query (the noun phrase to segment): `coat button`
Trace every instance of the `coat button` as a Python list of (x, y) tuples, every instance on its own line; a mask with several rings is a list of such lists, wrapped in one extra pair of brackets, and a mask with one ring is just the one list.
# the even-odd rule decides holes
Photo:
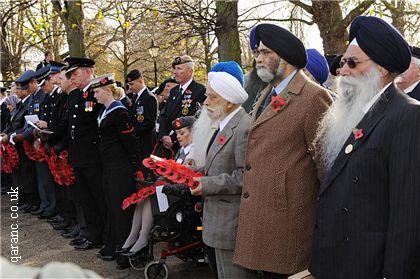
[(359, 180), (357, 176), (356, 176), (352, 178), (352, 182), (355, 183), (357, 183)]
[(76, 103), (75, 108), (78, 108), (78, 105)]
[(76, 118), (76, 115), (73, 115), (73, 118)]
[(248, 171), (251, 170), (251, 167), (248, 163), (246, 166), (246, 170)]
[(244, 192), (243, 194), (243, 198), (246, 199), (249, 197), (249, 193), (248, 192)]
[(76, 127), (73, 125), (70, 127), (73, 129)]

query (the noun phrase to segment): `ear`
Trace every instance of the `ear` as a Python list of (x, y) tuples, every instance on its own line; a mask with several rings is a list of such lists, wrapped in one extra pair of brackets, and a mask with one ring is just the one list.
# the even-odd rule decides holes
[(390, 74), (390, 72), (381, 66), (379, 65), (377, 65), (377, 67), (381, 75), (381, 79), (382, 78)]

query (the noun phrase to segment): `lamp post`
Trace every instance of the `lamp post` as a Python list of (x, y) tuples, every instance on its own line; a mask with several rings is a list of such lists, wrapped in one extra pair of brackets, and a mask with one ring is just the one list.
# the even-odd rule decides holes
[(154, 39), (152, 39), (150, 47), (148, 49), (150, 55), (153, 59), (154, 65), (154, 75), (155, 87), (157, 87), (157, 69), (156, 58), (158, 55), (159, 48), (155, 43)]

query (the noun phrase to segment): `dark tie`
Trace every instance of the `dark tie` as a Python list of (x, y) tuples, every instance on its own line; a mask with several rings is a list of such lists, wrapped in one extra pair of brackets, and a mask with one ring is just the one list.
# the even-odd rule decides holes
[(272, 96), (275, 96), (276, 94), (275, 88), (273, 88), (271, 92), (267, 96), (265, 100), (263, 101), (258, 109), (257, 114), (257, 118), (258, 118), (267, 106), (271, 101)]
[(176, 99), (177, 101), (181, 99), (183, 94), (183, 88), (180, 86), (178, 95), (177, 95)]
[(217, 135), (220, 130), (220, 128), (218, 128), (214, 133), (211, 138), (207, 147), (206, 154), (207, 155), (211, 146), (213, 143)]

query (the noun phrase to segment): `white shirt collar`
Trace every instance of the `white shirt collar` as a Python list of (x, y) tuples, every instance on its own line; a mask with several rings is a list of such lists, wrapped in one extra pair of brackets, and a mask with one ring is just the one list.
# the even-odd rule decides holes
[(281, 81), (279, 85), (274, 88), (277, 95), (281, 93), (288, 85), (297, 72), (297, 70), (294, 70), (291, 74)]
[(25, 98), (21, 100), (22, 104), (30, 97), (30, 94), (28, 94)]
[(82, 90), (84, 92), (85, 92), (89, 89), (90, 85), (90, 82), (89, 84), (85, 86)]
[(184, 84), (185, 85), (179, 86), (182, 87), (182, 92), (184, 93), (187, 89), (188, 87), (191, 83), (193, 79), (192, 77), (191, 79)]
[(362, 111), (366, 114), (374, 104), (385, 91), (389, 86), (392, 82), (389, 83), (383, 87), (381, 91), (374, 96), (363, 108)]
[(228, 115), (222, 120), (220, 121), (219, 126), (219, 131), (222, 131), (228, 123), (236, 114), (237, 113), (241, 110), (242, 107), (240, 106)]
[(420, 80), (418, 80), (418, 81), (414, 83), (403, 91), (406, 93), (409, 93), (419, 84)]
[(135, 101), (136, 103), (138, 99), (141, 95), (146, 89), (147, 87), (146, 86), (142, 88), (142, 90), (141, 88), (139, 92), (137, 92), (137, 96)]

